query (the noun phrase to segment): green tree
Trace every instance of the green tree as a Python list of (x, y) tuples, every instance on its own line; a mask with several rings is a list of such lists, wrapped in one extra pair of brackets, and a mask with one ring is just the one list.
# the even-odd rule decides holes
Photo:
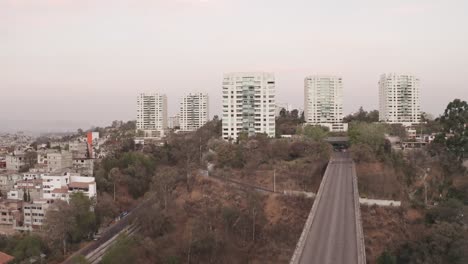
[(449, 222), (458, 222), (462, 219), (463, 207), (463, 203), (456, 199), (452, 198), (439, 204), (438, 206), (432, 208), (427, 212), (426, 217), (426, 221), (431, 224), (442, 221)]
[(444, 143), (448, 150), (455, 155), (458, 160), (462, 161), (468, 151), (468, 103), (459, 99), (455, 99), (455, 100), (449, 103), (444, 113), (439, 120), (443, 128), (445, 133), (439, 136), (437, 140), (441, 143)]
[(63, 247), (63, 253), (66, 254), (68, 246), (68, 244), (78, 243), (87, 238), (90, 238), (92, 234), (96, 232), (97, 228), (95, 215), (92, 209), (93, 202), (81, 192), (71, 194), (69, 204), (62, 201), (56, 201), (54, 204), (54, 208), (48, 211), (46, 219), (45, 226), (51, 247)]
[(324, 127), (318, 126), (307, 125), (303, 127), (298, 129), (298, 134), (301, 134), (307, 138), (308, 138), (319, 141), (319, 140), (323, 140), (328, 134), (328, 129)]
[(119, 213), (119, 209), (117, 205), (113, 200), (113, 197), (109, 194), (104, 192), (100, 194), (100, 195), (96, 205), (95, 210), (97, 225), (105, 224), (108, 223), (114, 219)]
[(156, 174), (153, 178), (152, 185), (152, 189), (155, 193), (159, 201), (162, 205), (163, 209), (167, 209), (170, 197), (174, 188), (176, 183), (180, 180), (184, 178), (184, 177), (177, 168), (171, 167), (165, 167), (158, 169)]
[(381, 124), (372, 124), (360, 122), (353, 122), (350, 126), (348, 133), (350, 138), (351, 144), (365, 144), (369, 146), (376, 154), (381, 152), (384, 148), (385, 142), (385, 127)]
[(302, 119), (303, 117), (304, 116), (299, 116), (299, 112), (296, 108), (290, 112), (289, 112), (284, 109), (282, 109), (280, 113), (280, 116), (276, 118), (276, 137), (278, 138), (282, 136), (283, 135), (291, 135), (296, 134), (297, 129), (298, 125), (304, 123)]
[(358, 163), (372, 162), (376, 160), (375, 153), (374, 151), (369, 145), (361, 143), (356, 143), (351, 146), (350, 149), (351, 154), (354, 161)]
[(30, 168), (34, 166), (37, 162), (37, 152), (35, 151), (29, 151), (25, 153), (25, 159), (26, 165)]
[(397, 264), (397, 262), (396, 257), (387, 251), (384, 251), (381, 256), (379, 256), (377, 260), (377, 264)]
[(46, 245), (40, 237), (36, 235), (27, 235), (20, 238), (17, 243), (14, 247), (11, 254), (15, 257), (15, 261), (19, 262), (28, 258), (35, 257), (39, 257), (41, 253), (47, 252), (47, 248)]
[(358, 111), (352, 114), (348, 115), (343, 118), (344, 123), (357, 122), (364, 122), (369, 123), (378, 122), (379, 120), (379, 113), (377, 110), (373, 110), (369, 112), (365, 111), (362, 106), (358, 109)]

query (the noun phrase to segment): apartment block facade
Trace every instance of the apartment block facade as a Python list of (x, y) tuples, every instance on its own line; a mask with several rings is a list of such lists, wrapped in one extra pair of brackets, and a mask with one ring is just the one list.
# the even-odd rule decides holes
[(222, 103), (223, 115), (222, 119), (223, 139), (228, 140), (237, 140), (239, 134), (244, 133), (250, 137), (256, 134), (263, 133), (271, 137), (275, 137), (275, 110), (276, 106), (275, 97), (275, 78), (273, 73), (254, 72), (252, 73), (228, 73), (223, 76), (222, 94), (223, 98)]
[(43, 226), (45, 219), (48, 208), (49, 210), (50, 204), (45, 200), (36, 200), (32, 203), (24, 203), (23, 205), (24, 223), (22, 229), (25, 230), (29, 230), (31, 231), (35, 229), (39, 229)]
[(419, 123), (421, 115), (420, 102), (420, 79), (411, 74), (405, 74), (391, 73), (389, 74), (382, 74), (379, 81), (379, 118), (380, 122), (399, 124), (406, 126)]
[(347, 131), (347, 124), (343, 124), (343, 80), (341, 76), (327, 75), (313, 75), (311, 76), (307, 76), (304, 81), (304, 115), (306, 123), (312, 125), (318, 125), (328, 127), (330, 131)]
[(19, 171), (27, 166), (26, 158), (25, 154), (13, 154), (15, 153), (6, 155), (6, 162), (5, 160), (6, 166), (6, 170), (13, 171)]
[(60, 151), (62, 152), (54, 153), (47, 153), (47, 166), (48, 172), (55, 172), (60, 171), (67, 168), (72, 168), (73, 164), (73, 155), (71, 152), (65, 151)]
[(138, 134), (143, 137), (150, 138), (160, 138), (164, 137), (168, 127), (167, 114), (167, 96), (163, 94), (157, 93), (140, 93), (137, 98), (137, 123), (136, 123)]
[(209, 99), (208, 94), (204, 93), (190, 93), (183, 97), (180, 104), (179, 121), (181, 131), (195, 131), (197, 130), (209, 121)]

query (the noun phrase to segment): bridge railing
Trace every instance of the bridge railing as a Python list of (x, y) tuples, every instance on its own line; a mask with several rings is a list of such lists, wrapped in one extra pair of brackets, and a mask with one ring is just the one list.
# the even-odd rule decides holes
[(352, 165), (353, 181), (353, 192), (355, 212), (357, 239), (357, 247), (358, 251), (357, 254), (358, 260), (358, 264), (366, 264), (365, 238), (364, 236), (362, 224), (361, 214), (360, 207), (359, 194), (357, 176), (356, 171), (355, 164), (353, 161)]
[(307, 237), (313, 223), (318, 206), (320, 201), (325, 184), (328, 178), (329, 172), (328, 174), (330, 164), (333, 162), (333, 158), (330, 160), (325, 172), (318, 191), (316, 196), (310, 213), (306, 221), (303, 231), (297, 244), (293, 255), (291, 259), (290, 264), (299, 264), (301, 259), (302, 253), (304, 249)]

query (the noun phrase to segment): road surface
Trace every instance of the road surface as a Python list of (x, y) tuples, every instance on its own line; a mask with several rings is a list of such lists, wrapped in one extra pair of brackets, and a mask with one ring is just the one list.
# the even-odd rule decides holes
[(318, 201), (316, 210), (313, 214), (312, 223), (303, 243), (303, 247), (297, 258), (297, 263), (318, 264), (360, 264), (358, 259), (359, 251), (359, 234), (356, 219), (355, 201), (353, 179), (355, 173), (354, 164), (347, 153), (336, 153), (330, 162), (322, 183), (322, 190)]

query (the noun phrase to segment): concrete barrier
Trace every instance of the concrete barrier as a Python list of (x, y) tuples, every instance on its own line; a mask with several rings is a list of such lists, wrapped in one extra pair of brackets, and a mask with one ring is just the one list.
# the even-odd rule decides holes
[(305, 196), (307, 198), (315, 198), (316, 196), (316, 194), (312, 192), (298, 191), (288, 190), (284, 190), (283, 193), (284, 195), (289, 196)]
[(361, 205), (365, 205), (370, 206), (375, 205), (379, 206), (394, 207), (400, 207), (401, 205), (401, 201), (389, 200), (368, 199), (366, 198), (359, 198), (359, 201)]
[(365, 238), (363, 232), (363, 231), (360, 208), (360, 200), (359, 196), (357, 176), (356, 172), (355, 163), (353, 162), (352, 164), (353, 182), (354, 206), (355, 204), (355, 214), (357, 238), (358, 258), (358, 264), (366, 264)]

